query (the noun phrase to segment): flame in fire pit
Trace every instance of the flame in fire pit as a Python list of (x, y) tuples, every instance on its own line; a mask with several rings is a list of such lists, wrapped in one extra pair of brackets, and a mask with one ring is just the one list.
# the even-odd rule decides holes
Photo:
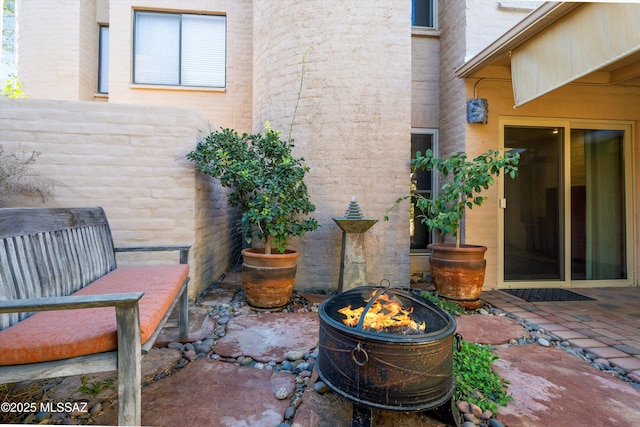
[[(396, 332), (407, 332), (406, 329), (409, 329), (408, 333), (417, 333), (425, 330), (426, 326), (425, 321), (419, 324), (409, 316), (413, 311), (413, 306), (407, 309), (403, 308), (398, 298), (390, 298), (387, 294), (383, 294), (378, 296), (366, 313), (362, 325), (362, 330), (385, 331), (391, 329)], [(356, 327), (360, 321), (365, 308), (364, 306), (353, 310), (351, 305), (347, 306), (337, 311), (347, 317), (342, 321), (346, 326)], [(376, 294), (375, 290), (370, 297), (364, 301), (368, 303)]]

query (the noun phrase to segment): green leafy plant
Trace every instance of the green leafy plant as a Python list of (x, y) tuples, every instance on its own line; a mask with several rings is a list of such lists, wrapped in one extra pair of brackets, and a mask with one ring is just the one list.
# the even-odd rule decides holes
[(464, 312), (464, 309), (455, 303), (441, 298), (435, 293), (424, 291), (422, 291), (418, 294), (422, 297), (428, 300), (443, 310), (449, 313), (453, 316), (456, 317), (461, 315), (461, 311)]
[(514, 179), (517, 175), (517, 167), (519, 160), (519, 154), (510, 151), (505, 153), (495, 150), (490, 150), (478, 156), (472, 160), (468, 160), (466, 153), (459, 152), (452, 156), (442, 159), (435, 157), (433, 151), (428, 149), (423, 156), (421, 152), (417, 152), (416, 158), (411, 160), (412, 170), (435, 170), (445, 178), (451, 178), (441, 186), (440, 191), (435, 198), (427, 198), (418, 193), (401, 197), (396, 201), (396, 205), (406, 199), (413, 198), (418, 213), (417, 217), (431, 230), (437, 229), (444, 235), (450, 235), (456, 237), (456, 247), (460, 247), (461, 243), (459, 229), (466, 208), (470, 209), (474, 206), (480, 206), (488, 197), (480, 195), (482, 191), (494, 184), (495, 179), (502, 172)]
[(272, 248), (283, 254), (289, 236), (300, 236), (319, 227), (319, 223), (314, 219), (305, 217), (316, 210), (311, 201), (303, 178), (309, 169), (304, 163), (304, 159), (292, 157), (293, 139), (284, 140), (280, 138), (280, 132), (272, 129), (267, 121), (264, 133), (239, 135), (235, 130), (227, 129), (213, 132), (197, 145), (196, 149), (188, 154), (187, 158), (195, 162), (198, 170), (220, 180), (223, 187), (228, 187), (233, 190), (228, 196), (228, 205), (241, 207), (241, 217), (238, 224), (243, 237), (250, 243), (255, 235), (264, 243), (265, 253), (272, 253)]
[(89, 382), (88, 377), (82, 375), (81, 380), (81, 385), (77, 390), (92, 395), (96, 395), (105, 388), (113, 386), (115, 380), (107, 380), (103, 381)]
[[(460, 345), (454, 350), (453, 371), (456, 383), (456, 388), (454, 399), (458, 401), (463, 400), (477, 405), (484, 410), (489, 409), (494, 413), (498, 413), (498, 405), (505, 406), (514, 399), (505, 390), (506, 381), (494, 372), (491, 365), (499, 357), (491, 352), (491, 346), (471, 343), (460, 338)], [(430, 301), (443, 310), (449, 312), (452, 316), (457, 317), (461, 315), (461, 308), (457, 304), (440, 298), (436, 293), (421, 291), (418, 295)]]
[(26, 98), (26, 95), (22, 91), (22, 86), (15, 74), (10, 74), (5, 81), (4, 87), (0, 93), (2, 96), (10, 98)]
[(453, 370), (456, 382), (455, 401), (463, 400), (477, 405), (483, 410), (489, 409), (494, 413), (498, 413), (498, 405), (505, 406), (514, 398), (506, 392), (506, 382), (492, 370), (491, 365), (499, 357), (492, 353), (490, 345), (482, 345), (461, 340), (459, 351), (454, 351)]

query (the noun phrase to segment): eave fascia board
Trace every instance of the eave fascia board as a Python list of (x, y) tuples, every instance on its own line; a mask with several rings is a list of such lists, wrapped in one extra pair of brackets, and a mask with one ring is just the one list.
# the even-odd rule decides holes
[(472, 77), (476, 73), (484, 68), (503, 55), (507, 54), (564, 16), (583, 4), (583, 2), (546, 2), (526, 16), (525, 18), (461, 66), (455, 69), (454, 73), (457, 77), (464, 78)]

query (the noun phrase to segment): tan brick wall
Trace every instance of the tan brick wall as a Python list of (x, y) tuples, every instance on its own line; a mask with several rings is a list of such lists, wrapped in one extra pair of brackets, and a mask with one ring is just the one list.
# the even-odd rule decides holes
[[(252, 117), (252, 0), (194, 0), (179, 2), (171, 0), (149, 0), (121, 1), (110, 1), (110, 65), (109, 102), (158, 105), (188, 106), (197, 108), (210, 122), (212, 128), (226, 127), (233, 128), (241, 132), (251, 131)], [(226, 88), (222, 90), (172, 87), (168, 88), (132, 85), (133, 9), (145, 9), (191, 13), (209, 13), (227, 15), (227, 63)]]
[(412, 100), (411, 111), (411, 124), (413, 128), (438, 128), (440, 116), (440, 43), (439, 36), (428, 33), (424, 35), (413, 34), (412, 39), (412, 60), (412, 85), (411, 96)]
[(367, 282), (377, 283), (386, 278), (394, 285), (407, 285), (409, 278), (409, 252), (408, 209), (404, 206), (391, 214), (391, 221), (383, 222), (382, 217), (398, 196), (408, 192), (411, 118), (411, 1), (370, 1), (365, 8), (353, 2), (331, 1), (300, 1), (281, 9), (266, 2), (254, 2), (254, 129), (261, 129), (265, 120), (270, 120), (273, 128), (280, 129), (287, 137), (300, 85), (301, 61), (304, 52), (309, 48), (300, 102), (293, 130), (297, 154), (305, 157), (311, 169), (308, 182), (312, 200), (317, 206), (316, 216), (322, 227), (291, 244), (302, 251), (297, 282), (298, 287), (337, 288), (341, 241), (341, 231), (331, 218), (343, 215), (354, 194), (365, 216), (379, 218), (380, 222), (366, 233)]
[(16, 59), (17, 71), (24, 93), (31, 98), (71, 100), (80, 100), (80, 34), (81, 4), (76, 0), (62, 0), (54, 2), (16, 1), (16, 41), (18, 48)]
[[(5, 206), (103, 206), (109, 218), (116, 246), (164, 244), (193, 244), (190, 257), (192, 283), (190, 293), (191, 299), (224, 273), (238, 244), (230, 225), (235, 219), (235, 213), (227, 209), (223, 191), (219, 186), (204, 182), (202, 177), (195, 178), (194, 166), (185, 157), (203, 133), (208, 131), (208, 123), (194, 108), (124, 105), (70, 101), (52, 101), (0, 98), (0, 143), (7, 152), (36, 151), (42, 152), (33, 168), (54, 182), (55, 197), (45, 202), (25, 197), (12, 198)], [(177, 254), (145, 254), (139, 255), (118, 254), (120, 266), (163, 261), (177, 261)]]

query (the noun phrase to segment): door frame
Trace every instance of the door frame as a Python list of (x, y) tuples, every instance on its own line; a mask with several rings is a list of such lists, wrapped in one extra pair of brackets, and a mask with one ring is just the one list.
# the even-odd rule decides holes
[[(636, 268), (635, 256), (636, 250), (636, 234), (634, 216), (635, 205), (633, 188), (634, 160), (632, 141), (634, 141), (634, 122), (630, 121), (528, 117), (502, 116), (498, 117), (499, 148), (504, 151), (504, 126), (525, 126), (555, 127), (562, 128), (564, 132), (562, 152), (563, 156), (561, 168), (562, 180), (564, 191), (562, 215), (564, 220), (563, 237), (565, 279), (561, 280), (527, 281), (504, 281), (505, 256), (504, 240), (505, 232), (504, 209), (498, 207), (498, 236), (497, 285), (498, 289), (521, 288), (571, 288), (635, 286)], [(571, 129), (611, 129), (624, 131), (623, 150), (623, 156), (625, 167), (625, 226), (627, 275), (627, 279), (599, 280), (571, 280), (571, 212), (570, 208), (571, 182), (570, 167)], [(500, 200), (504, 200), (504, 176), (500, 175), (498, 188)], [(503, 206), (508, 206), (508, 204), (499, 203)]]

